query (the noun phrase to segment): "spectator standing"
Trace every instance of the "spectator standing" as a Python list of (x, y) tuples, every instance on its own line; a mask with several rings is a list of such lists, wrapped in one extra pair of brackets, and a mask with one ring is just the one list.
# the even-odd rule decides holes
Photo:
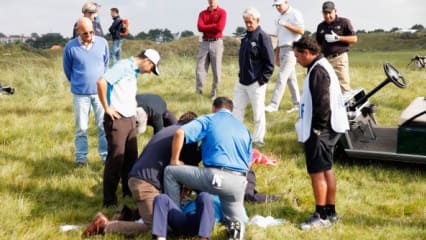
[[(148, 143), (130, 171), (128, 184), (138, 209), (139, 214), (143, 220), (143, 224), (130, 221), (103, 221), (107, 218), (102, 214), (98, 214), (93, 222), (87, 228), (82, 234), (87, 236), (102, 233), (123, 233), (127, 236), (135, 236), (151, 230), (152, 224), (153, 206), (154, 198), (163, 191), (163, 172), (165, 167), (169, 164), (171, 156), (171, 146), (174, 135), (178, 128), (194, 119), (197, 115), (192, 112), (187, 112), (180, 117), (178, 123), (160, 130)], [(201, 155), (199, 151), (198, 144), (185, 144), (181, 153), (180, 158), (185, 164), (197, 166), (201, 160)]]
[(211, 65), (213, 76), (213, 81), (210, 96), (213, 100), (216, 97), (221, 79), (222, 65), (222, 60), (224, 48), (223, 43), (223, 32), (225, 27), (227, 15), (226, 11), (218, 6), (218, 0), (208, 0), (209, 5), (207, 9), (200, 12), (197, 24), (198, 29), (202, 34), (202, 41), (200, 42), (199, 51), (197, 56), (196, 75), (196, 93), (201, 94), (203, 93), (203, 87), (208, 71), (209, 65)]
[(260, 14), (255, 8), (248, 8), (243, 12), (243, 17), (246, 27), (246, 33), (242, 36), (239, 54), (239, 80), (236, 84), (234, 90), (234, 109), (233, 113), (236, 118), (243, 122), (244, 118), (245, 109), (249, 102), (251, 103), (254, 121), (253, 142), (256, 146), (261, 147), (264, 145), (264, 138), (266, 131), (265, 104), (265, 97), (267, 84), (273, 72), (274, 66), (274, 58), (271, 37), (260, 28)]
[(136, 109), (136, 105), (137, 77), (139, 73), (150, 73), (159, 74), (158, 68), (160, 57), (159, 53), (153, 49), (148, 49), (141, 52), (136, 56), (121, 60), (112, 66), (97, 82), (99, 99), (105, 111), (104, 122), (104, 127), (108, 143), (108, 156), (105, 164), (103, 180), (103, 205), (106, 207), (116, 206), (117, 202), (116, 192), (118, 184), (121, 178), (123, 197), (131, 195), (128, 185), (128, 175), (133, 165), (137, 158), (138, 151), (137, 150)]
[(356, 33), (349, 19), (337, 16), (334, 2), (329, 1), (323, 2), (322, 10), (324, 21), (320, 23), (317, 27), (316, 39), (322, 48), (323, 53), (335, 70), (339, 80), (342, 92), (345, 93), (351, 90), (350, 84), (349, 65), (349, 58), (348, 56), (349, 46), (356, 43), (358, 39), (357, 38)]
[[(246, 175), (249, 170), (249, 165), (252, 160), (252, 144), (250, 132), (242, 123), (232, 115), (233, 103), (229, 98), (223, 97), (218, 97), (213, 101), (212, 114), (204, 115), (177, 129), (172, 144), (172, 153), (170, 163), (166, 168), (164, 174), (164, 191), (179, 207), (181, 192), (181, 184), (191, 189), (198, 191), (205, 191), (219, 196), (223, 211), (229, 239), (243, 239), (245, 226), (243, 221), (245, 213), (243, 204), (244, 200), (244, 191), (247, 183)], [(201, 154), (204, 167), (199, 167), (183, 165), (179, 158), (183, 144), (196, 143), (201, 141)]]
[(87, 161), (88, 147), (88, 125), (91, 108), (93, 108), (96, 125), (98, 129), (98, 151), (101, 159), (105, 161), (107, 154), (107, 143), (103, 126), (103, 119), (104, 111), (98, 97), (98, 93), (96, 83), (97, 79), (104, 74), (108, 66), (109, 54), (108, 44), (105, 39), (94, 35), (93, 25), (91, 19), (82, 16), (77, 23), (77, 29), (78, 37), (74, 38), (67, 43), (64, 49), (63, 62), (64, 73), (71, 84), (71, 91), (73, 95), (73, 103), (75, 119), (75, 158), (78, 166), (85, 166)]
[(288, 4), (288, 0), (275, 0), (273, 5), (280, 14), (276, 20), (278, 44), (275, 58), (277, 63), (279, 64), (279, 72), (275, 88), (270, 102), (265, 109), (268, 112), (273, 112), (278, 111), (281, 101), (285, 91), (286, 85), (288, 85), (290, 92), (293, 106), (286, 112), (290, 113), (298, 110), (300, 98), (299, 90), (296, 73), (296, 60), (293, 52), (292, 45), (293, 42), (298, 40), (304, 33), (304, 23), (302, 15), (299, 11)]
[[(99, 16), (97, 16), (99, 11), (100, 5), (97, 4), (91, 1), (88, 1), (83, 5), (82, 10), (83, 16), (89, 18), (91, 21), (93, 25), (93, 30), (95, 35), (97, 36), (104, 37), (104, 35), (101, 24), (100, 23)], [(77, 28), (77, 24), (76, 22), (73, 28), (73, 35), (72, 39), (78, 36)]]
[(142, 109), (146, 114), (147, 120), (147, 124), (153, 127), (155, 134), (165, 127), (176, 124), (177, 120), (173, 113), (170, 112), (167, 108), (167, 104), (163, 98), (159, 95), (150, 93), (140, 94), (136, 95), (137, 107)]
[(112, 8), (110, 9), (111, 13), (111, 16), (113, 21), (110, 27), (109, 26), (109, 31), (111, 35), (112, 41), (111, 54), (110, 52), (112, 63), (113, 64), (115, 64), (121, 57), (122, 46), (123, 40), (121, 34), (122, 30), (123, 32), (122, 20), (119, 15), (119, 9), (117, 8)]
[(331, 226), (331, 222), (337, 221), (338, 217), (335, 209), (336, 179), (332, 167), (333, 153), (335, 145), (340, 137), (341, 133), (345, 132), (349, 127), (345, 105), (339, 86), (338, 79), (331, 65), (323, 56), (320, 52), (320, 47), (313, 39), (306, 37), (302, 37), (299, 41), (294, 42), (293, 46), (297, 62), (309, 70), (304, 82), (301, 99), (301, 107), (299, 113), (299, 119), (296, 125), (296, 129), (298, 137), (298, 141), (303, 143), (306, 160), (307, 170), (310, 177), (315, 199), (316, 206), (315, 211), (308, 220), (300, 225), (302, 230), (306, 230), (314, 228), (323, 228)]

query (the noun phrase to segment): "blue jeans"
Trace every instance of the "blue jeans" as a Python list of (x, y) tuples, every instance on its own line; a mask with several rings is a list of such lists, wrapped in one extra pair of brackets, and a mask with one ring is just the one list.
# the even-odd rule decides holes
[(112, 64), (116, 63), (121, 57), (121, 52), (122, 44), (123, 40), (113, 40), (112, 43), (111, 51), (110, 53), (112, 61)]
[(100, 102), (97, 94), (91, 95), (81, 95), (73, 94), (73, 102), (75, 118), (75, 158), (77, 162), (83, 163), (87, 161), (88, 145), (88, 128), (90, 112), (92, 107), (94, 112), (96, 125), (98, 129), (98, 151), (101, 159), (105, 161), (107, 154), (108, 147), (103, 126), (103, 122), (104, 110)]

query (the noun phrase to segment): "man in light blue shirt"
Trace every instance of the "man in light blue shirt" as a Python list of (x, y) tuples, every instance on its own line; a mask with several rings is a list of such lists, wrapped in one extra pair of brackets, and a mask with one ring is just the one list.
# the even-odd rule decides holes
[(97, 83), (99, 99), (105, 111), (104, 124), (108, 146), (108, 155), (105, 164), (103, 182), (103, 193), (104, 197), (103, 204), (106, 207), (113, 207), (117, 205), (116, 191), (121, 178), (122, 184), (122, 191), (123, 197), (132, 195), (128, 185), (128, 175), (137, 157), (138, 152), (137, 147), (136, 108), (137, 77), (139, 73), (150, 73), (159, 74), (158, 66), (160, 59), (159, 53), (153, 49), (147, 49), (136, 56), (121, 60), (115, 64), (99, 79)]
[[(224, 97), (219, 97), (214, 100), (212, 110), (212, 114), (202, 116), (183, 126), (176, 131), (172, 145), (172, 154), (170, 164), (165, 170), (164, 177), (164, 190), (177, 205), (180, 201), (180, 195), (181, 183), (191, 189), (208, 192), (219, 196), (222, 206), (228, 233), (230, 239), (243, 239), (244, 231), (244, 204), (243, 206), (245, 186), (247, 182), (246, 177), (252, 158), (252, 141), (250, 133), (246, 126), (232, 115), (233, 104), (231, 99)], [(184, 143), (186, 144), (201, 141), (201, 149), (204, 168), (183, 165), (179, 158), (180, 152)]]
[(71, 85), (71, 91), (73, 94), (73, 102), (75, 118), (75, 158), (78, 166), (85, 166), (87, 161), (88, 147), (88, 125), (91, 108), (93, 108), (96, 123), (98, 130), (98, 151), (102, 160), (105, 160), (107, 155), (107, 145), (103, 125), (102, 126), (104, 111), (99, 101), (97, 90), (96, 81), (103, 75), (106, 70), (108, 65), (109, 55), (108, 43), (105, 39), (94, 35), (93, 25), (90, 19), (82, 16), (77, 23), (77, 28), (78, 36), (67, 43), (64, 49), (63, 62), (63, 67), (65, 74)]

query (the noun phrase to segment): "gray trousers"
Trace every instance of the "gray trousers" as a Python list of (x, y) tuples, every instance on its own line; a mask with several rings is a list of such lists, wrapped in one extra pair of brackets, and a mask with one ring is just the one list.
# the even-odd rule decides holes
[(219, 196), (224, 217), (226, 222), (234, 221), (238, 221), (241, 226), (240, 239), (243, 239), (244, 232), (245, 228), (244, 223), (244, 193), (247, 182), (246, 177), (237, 175), (214, 168), (203, 168), (183, 165), (177, 166), (170, 166), (165, 167), (164, 180), (164, 192), (169, 195), (172, 200), (180, 206), (180, 196), (181, 184), (195, 190), (208, 192)]
[(196, 90), (202, 92), (204, 82), (206, 78), (209, 66), (211, 64), (212, 71), (213, 75), (213, 80), (211, 92), (214, 93), (218, 90), (221, 78), (222, 66), (222, 61), (224, 48), (222, 39), (214, 41), (201, 41), (200, 44), (199, 51), (197, 56), (196, 75)]
[(298, 105), (300, 100), (300, 96), (296, 74), (295, 65), (296, 67), (296, 59), (293, 51), (291, 47), (280, 47), (280, 66), (277, 80), (276, 84), (270, 103), (272, 105), (279, 107), (281, 101), (285, 91), (286, 86), (288, 84), (291, 95), (293, 105)]

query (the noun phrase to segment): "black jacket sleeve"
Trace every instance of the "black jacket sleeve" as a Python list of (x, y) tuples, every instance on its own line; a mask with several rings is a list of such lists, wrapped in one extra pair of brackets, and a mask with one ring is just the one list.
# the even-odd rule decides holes
[(316, 65), (312, 70), (310, 75), (309, 82), (309, 86), (312, 98), (312, 128), (319, 130), (325, 129), (330, 127), (330, 119), (331, 115), (330, 102), (330, 92), (329, 94), (330, 78), (328, 72), (320, 65)]

